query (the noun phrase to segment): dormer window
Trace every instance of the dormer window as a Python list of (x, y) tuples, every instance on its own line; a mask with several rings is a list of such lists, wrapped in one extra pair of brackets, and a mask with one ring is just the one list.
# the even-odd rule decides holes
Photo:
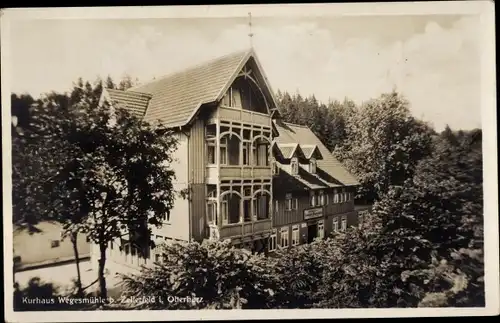
[(292, 175), (298, 175), (299, 169), (298, 163), (298, 159), (295, 157), (291, 159), (291, 169)]
[(317, 159), (311, 158), (310, 161), (310, 173), (315, 174), (316, 172), (317, 165), (316, 160)]
[(279, 168), (275, 159), (274, 158), (271, 160), (272, 174), (273, 175), (278, 175), (279, 173)]

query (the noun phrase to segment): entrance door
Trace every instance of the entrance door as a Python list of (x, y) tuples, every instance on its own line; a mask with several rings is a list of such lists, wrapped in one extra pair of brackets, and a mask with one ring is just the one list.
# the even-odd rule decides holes
[(307, 235), (308, 243), (312, 243), (317, 236), (318, 231), (318, 227), (317, 223), (313, 224), (309, 224), (308, 227), (308, 237)]

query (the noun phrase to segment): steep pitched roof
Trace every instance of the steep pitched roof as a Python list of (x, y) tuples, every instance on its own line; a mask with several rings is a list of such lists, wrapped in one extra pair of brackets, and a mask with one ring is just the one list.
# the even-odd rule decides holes
[(132, 114), (140, 118), (143, 117), (146, 110), (151, 97), (149, 94), (131, 91), (125, 91), (110, 89), (104, 89), (105, 95), (108, 100), (117, 107), (121, 107), (127, 110)]
[(317, 174), (323, 182), (331, 183), (331, 186), (338, 186), (338, 184), (347, 185), (359, 185), (358, 180), (344, 168), (341, 164), (331, 153), (308, 127), (287, 123), (274, 121), (276, 127), (280, 135), (274, 139), (276, 143), (288, 143), (295, 142), (301, 145), (316, 145), (324, 159), (317, 160)]
[(246, 64), (250, 64), (259, 84), (262, 89), (273, 114), (277, 113), (277, 103), (267, 78), (254, 51), (250, 49), (229, 54), (168, 75), (158, 79), (134, 87), (126, 91), (112, 90), (116, 105), (130, 106), (129, 97), (136, 97), (141, 96), (150, 98), (147, 104), (137, 107), (132, 105), (132, 110), (138, 114), (142, 113), (145, 121), (152, 122), (160, 120), (167, 126), (172, 127), (184, 126), (190, 122), (199, 110), (202, 105), (217, 102), (221, 99)]
[(153, 81), (131, 88), (126, 92), (133, 91), (147, 94), (152, 97), (144, 115), (144, 120), (150, 122), (161, 120), (165, 125), (173, 127), (182, 126), (189, 123), (202, 105), (221, 100), (226, 91), (236, 78), (244, 66), (252, 58), (252, 64), (256, 65), (260, 79), (269, 95), (272, 109), (276, 109), (276, 102), (264, 72), (253, 50), (245, 50), (232, 53), (178, 72), (174, 73)]
[(216, 59), (172, 74), (151, 82), (132, 88), (131, 90), (150, 94), (153, 96), (151, 100), (145, 116), (145, 121), (150, 121), (162, 120), (165, 124), (174, 126), (186, 124), (200, 106), (205, 103), (209, 103), (218, 100), (222, 90), (231, 79), (233, 75), (239, 71), (239, 67), (243, 64), (248, 55), (247, 51), (233, 53)]

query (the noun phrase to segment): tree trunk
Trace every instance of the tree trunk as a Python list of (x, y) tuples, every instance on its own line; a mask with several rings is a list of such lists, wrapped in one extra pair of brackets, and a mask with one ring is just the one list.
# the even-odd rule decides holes
[(99, 244), (100, 251), (99, 266), (98, 274), (99, 284), (99, 296), (103, 298), (107, 298), (107, 292), (105, 276), (104, 276), (106, 257), (106, 245), (101, 243), (102, 244)]
[(76, 281), (77, 287), (77, 295), (82, 297), (83, 293), (81, 278), (80, 265), (79, 260), (80, 262), (77, 241), (77, 237), (78, 233), (73, 233), (71, 236), (71, 242), (73, 246), (73, 249), (75, 257), (75, 262), (77, 270), (77, 283)]

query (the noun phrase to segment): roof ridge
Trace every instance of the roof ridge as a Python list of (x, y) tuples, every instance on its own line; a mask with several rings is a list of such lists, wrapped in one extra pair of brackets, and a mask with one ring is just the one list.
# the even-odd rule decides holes
[(245, 55), (251, 52), (253, 53), (253, 49), (248, 49), (242, 50), (235, 51), (207, 60), (200, 61), (198, 64), (190, 65), (182, 69), (165, 74), (157, 78), (155, 78), (142, 84), (137, 85), (126, 90), (132, 92), (136, 89), (159, 81), (164, 80), (169, 78), (201, 67), (205, 65), (208, 65), (212, 63), (232, 56), (236, 56), (240, 55), (245, 54)]

